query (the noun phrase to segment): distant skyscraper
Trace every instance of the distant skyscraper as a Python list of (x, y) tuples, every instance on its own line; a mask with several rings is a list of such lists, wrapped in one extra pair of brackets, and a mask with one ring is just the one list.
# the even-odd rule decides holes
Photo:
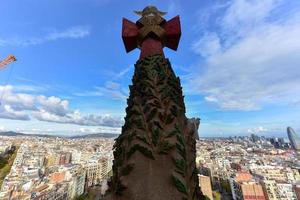
[(299, 138), (295, 132), (291, 127), (288, 127), (287, 130), (288, 137), (290, 141), (291, 145), (294, 150), (300, 150), (300, 142)]
[(251, 134), (251, 138), (252, 142), (256, 142), (260, 140), (260, 137), (254, 134)]

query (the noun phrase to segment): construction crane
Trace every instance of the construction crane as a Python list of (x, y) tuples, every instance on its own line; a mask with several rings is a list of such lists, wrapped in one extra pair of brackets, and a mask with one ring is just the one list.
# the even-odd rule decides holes
[(8, 57), (1, 61), (0, 62), (0, 69), (3, 69), (11, 63), (17, 60), (15, 56), (13, 55), (9, 55)]
[[(4, 60), (0, 61), (0, 70), (1, 70), (5, 69), (8, 65), (16, 61), (17, 60), (15, 56), (13, 55), (8, 55)], [(6, 87), (9, 82), (10, 78), (12, 74), (13, 69), (11, 66), (8, 76), (5, 81), (3, 87), (0, 97), (0, 107), (2, 104), (3, 98), (5, 94), (6, 90)]]

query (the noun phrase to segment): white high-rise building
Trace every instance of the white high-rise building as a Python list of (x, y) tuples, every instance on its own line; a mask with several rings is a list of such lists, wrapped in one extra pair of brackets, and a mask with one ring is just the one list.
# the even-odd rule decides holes
[(111, 171), (112, 167), (112, 162), (110, 158), (106, 157), (103, 157), (99, 159), (90, 159), (86, 166), (87, 172), (87, 186), (89, 187), (91, 186), (100, 184), (103, 179), (107, 178), (109, 172)]

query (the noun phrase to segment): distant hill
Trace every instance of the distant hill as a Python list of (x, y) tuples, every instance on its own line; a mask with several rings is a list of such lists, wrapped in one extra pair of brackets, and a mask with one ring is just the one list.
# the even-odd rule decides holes
[(84, 135), (66, 136), (53, 135), (37, 134), (26, 134), (12, 131), (8, 131), (6, 132), (0, 132), (0, 136), (25, 136), (42, 137), (46, 137), (51, 138), (55, 137), (66, 138), (74, 139), (91, 138), (114, 138), (118, 136), (118, 134), (107, 133), (103, 133), (89, 134)]
[(19, 133), (11, 131), (7, 131), (9, 132), (0, 132), (0, 135), (3, 136), (16, 136), (25, 135), (23, 133)]
[(118, 137), (119, 134), (105, 133), (96, 133), (98, 134), (94, 134), (80, 135), (68, 137), (73, 139), (82, 138), (96, 138), (100, 137), (105, 138), (113, 138)]
[(37, 134), (26, 134), (12, 131), (8, 131), (6, 132), (0, 132), (0, 136), (28, 136), (43, 137), (58, 137), (53, 135)]

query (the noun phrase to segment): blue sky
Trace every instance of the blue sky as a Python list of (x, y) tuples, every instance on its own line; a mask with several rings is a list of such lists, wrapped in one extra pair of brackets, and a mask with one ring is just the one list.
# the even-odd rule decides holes
[[(215, 1), (195, 0), (191, 1), (169, 0), (162, 1), (138, 0), (127, 1), (121, 0), (21, 0), (2, 0), (0, 10), (0, 59), (4, 58), (9, 54), (15, 54), (19, 61), (0, 72), (0, 92), (4, 93), (0, 109), (0, 131), (12, 130), (27, 133), (37, 133), (68, 135), (104, 132), (119, 133), (123, 121), (126, 99), (133, 72), (133, 66), (139, 55), (139, 50), (126, 54), (121, 38), (121, 26), (122, 16), (136, 22), (138, 18), (132, 10), (140, 10), (149, 5), (156, 5), (160, 10), (169, 12), (165, 18), (170, 19), (179, 14), (181, 19), (182, 35), (178, 51), (165, 50), (165, 54), (171, 61), (175, 71), (182, 81), (188, 117), (201, 117), (200, 136), (221, 136), (258, 134), (268, 136), (279, 136), (286, 137), (286, 127), (290, 126), (300, 133), (300, 24), (300, 1), (290, 0), (223, 0)], [(5, 82), (12, 68), (13, 72), (9, 83), (5, 87)]]

